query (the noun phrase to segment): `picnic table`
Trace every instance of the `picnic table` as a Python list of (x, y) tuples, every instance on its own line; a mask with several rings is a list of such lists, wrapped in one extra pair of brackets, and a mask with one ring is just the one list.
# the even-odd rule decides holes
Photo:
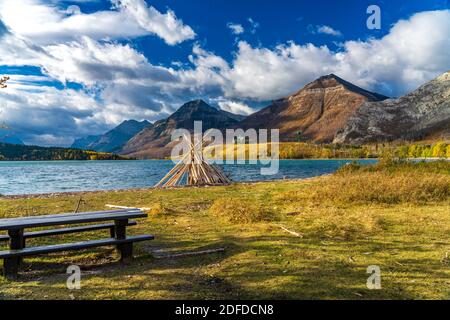
[[(130, 219), (144, 218), (148, 216), (139, 209), (124, 209), (120, 210), (116, 210), (92, 212), (59, 214), (0, 219), (0, 231), (7, 231), (7, 235), (0, 235), (0, 242), (5, 241), (9, 241), (9, 250), (0, 251), (0, 259), (4, 260), (3, 268), (5, 277), (16, 277), (23, 257), (32, 256), (50, 253), (77, 250), (114, 245), (116, 246), (120, 254), (121, 261), (132, 258), (133, 252), (133, 243), (155, 239), (153, 235), (147, 235), (127, 236), (127, 227), (136, 225), (138, 223)], [(110, 237), (105, 239), (91, 240), (73, 243), (64, 243), (52, 245), (26, 247), (26, 240), (32, 238), (37, 238), (67, 234), (87, 232), (105, 229), (110, 229)], [(29, 229), (49, 227), (59, 227), (61, 226), (70, 226), (62, 228), (54, 228), (43, 230), (25, 232), (25, 229)]]

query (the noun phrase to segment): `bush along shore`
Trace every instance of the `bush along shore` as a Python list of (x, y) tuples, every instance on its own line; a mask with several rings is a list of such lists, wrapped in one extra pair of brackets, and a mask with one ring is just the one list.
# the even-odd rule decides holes
[[(58, 195), (53, 197), (3, 198), (0, 202), (0, 218), (71, 212), (82, 197), (80, 211), (105, 210), (107, 204), (149, 208), (149, 218), (139, 223), (131, 233), (153, 233), (156, 238), (153, 243), (136, 245), (136, 259), (124, 268), (112, 247), (73, 253), (27, 258), (18, 282), (11, 282), (0, 277), (1, 299), (449, 299), (450, 260), (449, 256), (450, 228), (450, 163), (446, 161), (414, 163), (384, 159), (378, 164), (370, 166), (348, 165), (332, 175), (303, 180), (262, 182), (250, 184), (234, 184), (222, 187), (137, 190)], [(70, 291), (66, 288), (66, 268), (74, 263), (82, 269), (82, 290)], [(370, 290), (366, 287), (368, 266), (380, 266), (382, 290)], [(89, 239), (99, 236), (98, 232), (81, 235), (69, 235), (32, 241), (48, 244)], [(212, 253), (204, 255), (189, 255), (199, 251)]]

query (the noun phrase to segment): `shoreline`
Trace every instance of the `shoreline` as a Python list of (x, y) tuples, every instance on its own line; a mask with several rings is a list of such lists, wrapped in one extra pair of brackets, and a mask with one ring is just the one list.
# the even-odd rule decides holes
[(111, 193), (130, 192), (138, 192), (160, 190), (166, 190), (189, 189), (193, 188), (198, 189), (204, 189), (214, 187), (227, 187), (235, 185), (253, 185), (265, 183), (282, 182), (287, 182), (306, 181), (323, 178), (324, 177), (330, 176), (333, 174), (323, 174), (318, 176), (303, 178), (297, 178), (275, 179), (269, 180), (247, 181), (241, 181), (233, 182), (227, 185), (215, 185), (193, 186), (180, 186), (168, 188), (158, 188), (154, 187), (136, 188), (121, 189), (103, 190), (71, 191), (65, 192), (59, 192), (35, 194), (4, 195), (0, 195), (0, 200), (31, 199), (48, 199), (60, 197), (65, 196), (79, 196), (86, 195)]

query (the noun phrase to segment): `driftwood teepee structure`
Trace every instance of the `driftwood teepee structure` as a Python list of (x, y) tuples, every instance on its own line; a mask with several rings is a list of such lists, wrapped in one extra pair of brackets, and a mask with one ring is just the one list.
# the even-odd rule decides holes
[(231, 183), (231, 180), (216, 166), (205, 161), (203, 154), (203, 150), (204, 140), (202, 139), (195, 144), (191, 140), (185, 136), (185, 143), (188, 143), (190, 151), (182, 155), (181, 159), (164, 177), (155, 187), (160, 188), (166, 188), (184, 185), (193, 186), (216, 185), (225, 185)]

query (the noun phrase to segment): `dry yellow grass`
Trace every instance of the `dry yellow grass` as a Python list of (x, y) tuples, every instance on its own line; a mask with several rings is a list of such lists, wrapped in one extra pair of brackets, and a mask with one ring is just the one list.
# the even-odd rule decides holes
[(233, 223), (251, 223), (265, 221), (273, 221), (275, 217), (274, 213), (270, 211), (267, 207), (262, 206), (259, 202), (247, 199), (231, 198), (228, 197), (216, 199), (212, 205), (209, 210), (210, 212), (218, 217), (224, 218)]

